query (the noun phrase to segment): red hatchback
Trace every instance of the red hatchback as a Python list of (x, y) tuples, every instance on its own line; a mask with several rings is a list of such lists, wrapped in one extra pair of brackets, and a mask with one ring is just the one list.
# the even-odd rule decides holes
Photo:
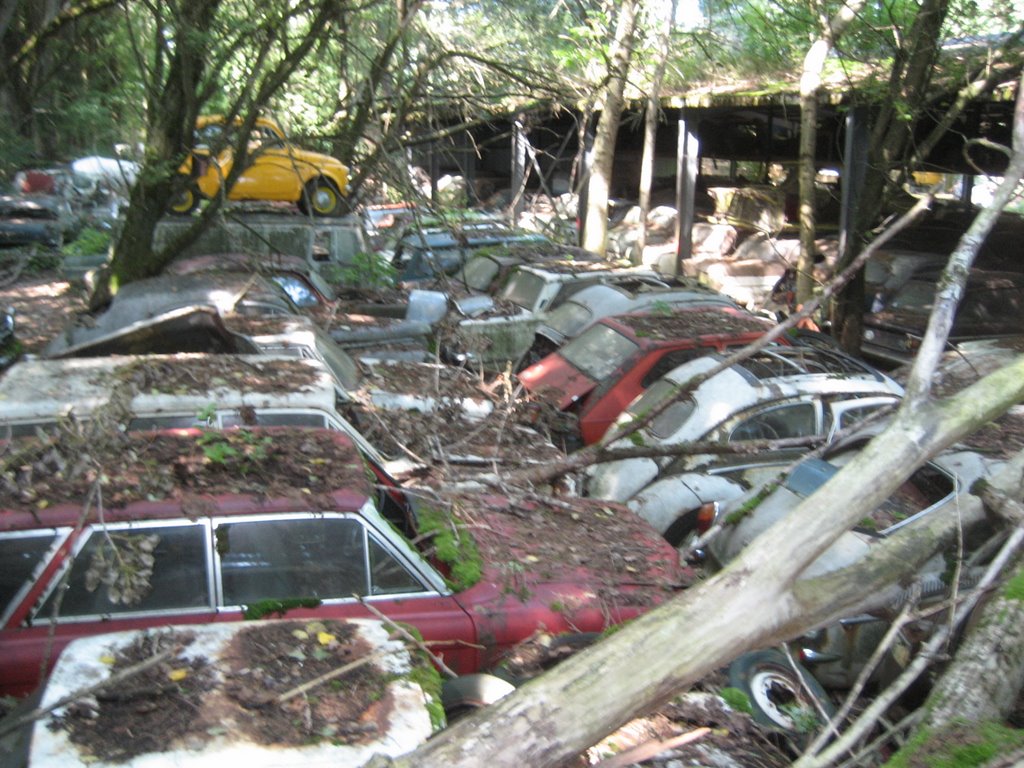
[(66, 644), (77, 637), (123, 630), (279, 616), (329, 619), (371, 615), (370, 606), (391, 619), (413, 625), (447, 665), (460, 674), (493, 668), (509, 648), (535, 633), (592, 632), (633, 617), (671, 595), (682, 579), (677, 553), (649, 525), (624, 508), (610, 509), (607, 502), (573, 501), (574, 515), (540, 502), (470, 494), (411, 507), (399, 488), (364, 460), (346, 436), (326, 430), (244, 429), (220, 432), (115, 433), (65, 452), (53, 442), (24, 441), (5, 457), (0, 492), (0, 694), (25, 694), (38, 684)]
[(741, 309), (725, 306), (676, 309), (666, 314), (630, 314), (604, 318), (558, 350), (518, 374), (520, 381), (533, 397), (561, 410), (578, 415), (580, 434), (585, 445), (597, 442), (629, 403), (663, 374), (696, 357), (752, 342), (765, 333), (772, 324)]

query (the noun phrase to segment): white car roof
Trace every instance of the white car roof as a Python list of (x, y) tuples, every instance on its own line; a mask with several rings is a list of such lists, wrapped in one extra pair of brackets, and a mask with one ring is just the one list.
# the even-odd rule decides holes
[[(729, 416), (758, 403), (814, 395), (884, 396), (901, 397), (904, 389), (891, 378), (848, 356), (838, 356), (810, 347), (773, 347), (761, 351), (747, 361), (722, 371), (701, 384), (690, 396), (697, 403), (692, 413), (673, 435), (659, 439), (645, 429), (645, 441), (672, 443), (700, 438)], [(661, 380), (681, 388), (692, 378), (708, 371), (720, 363), (723, 358), (718, 355), (708, 355), (685, 363), (664, 375)], [(849, 365), (846, 371), (797, 372), (800, 359), (834, 361), (839, 365)], [(623, 426), (632, 418), (627, 411), (617, 422)]]
[(72, 413), (85, 418), (111, 402), (122, 384), (132, 395), (129, 408), (136, 416), (166, 413), (196, 413), (214, 404), (218, 409), (259, 408), (307, 408), (335, 412), (335, 381), (321, 361), (284, 356), (176, 354), (171, 355), (120, 356), (58, 360), (24, 360), (11, 367), (0, 381), (0, 425), (60, 418)]

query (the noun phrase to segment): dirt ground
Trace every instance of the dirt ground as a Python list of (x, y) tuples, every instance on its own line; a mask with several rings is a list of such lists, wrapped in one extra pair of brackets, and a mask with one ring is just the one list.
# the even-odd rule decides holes
[(13, 308), (15, 312), (16, 333), (23, 345), (26, 353), (39, 353), (50, 340), (56, 336), (68, 321), (71, 314), (86, 309), (86, 298), (82, 287), (71, 283), (56, 272), (24, 276), (13, 284), (0, 287), (0, 308)]

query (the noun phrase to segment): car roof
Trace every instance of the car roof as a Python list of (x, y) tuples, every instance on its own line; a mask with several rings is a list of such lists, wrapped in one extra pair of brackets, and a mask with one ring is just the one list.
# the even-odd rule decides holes
[(615, 314), (625, 314), (661, 302), (671, 304), (675, 302), (696, 301), (713, 302), (731, 306), (737, 306), (731, 298), (714, 290), (695, 283), (681, 287), (672, 286), (664, 287), (648, 284), (636, 286), (631, 286), (615, 283), (599, 283), (585, 287), (566, 300), (566, 303), (574, 303), (600, 310), (611, 301), (622, 307), (621, 311), (616, 310)]
[[(19, 474), (0, 487), (0, 531), (41, 529), (100, 521), (109, 522), (190, 518), (200, 515), (274, 514), (299, 510), (359, 511), (375, 492), (361, 455), (348, 435), (332, 430), (293, 430), (285, 428), (254, 428), (210, 433), (192, 429), (150, 433), (105, 431), (104, 438), (89, 442), (87, 467), (102, 468), (102, 504), (89, 504), (99, 479), (96, 471), (72, 471), (75, 462), (61, 471), (59, 462), (47, 467), (36, 461), (31, 478)], [(19, 444), (18, 451), (29, 461), (34, 454), (51, 454), (57, 449), (51, 442), (32, 439)], [(213, 444), (233, 449), (233, 454), (209, 449)]]
[[(731, 366), (702, 383), (690, 395), (697, 405), (680, 427), (656, 442), (674, 442), (701, 438), (724, 420), (752, 406), (793, 398), (820, 396), (832, 396), (856, 398), (874, 396), (900, 398), (904, 389), (895, 381), (853, 358), (821, 349), (799, 346), (773, 346), (756, 353), (743, 363)], [(635, 408), (644, 396), (665, 397), (657, 394), (660, 381), (682, 390), (689, 380), (714, 368), (724, 359), (724, 355), (710, 354), (684, 363), (663, 376), (632, 404), (619, 420), (635, 419)], [(841, 367), (826, 372), (822, 366), (838, 354), (835, 364)], [(616, 439), (611, 430), (605, 438)]]
[(603, 261), (583, 261), (575, 259), (559, 259), (536, 264), (523, 264), (516, 267), (513, 272), (531, 273), (551, 279), (572, 279), (577, 276), (594, 274), (599, 275), (607, 275), (612, 274), (661, 279), (661, 275), (656, 271), (648, 267), (638, 266), (628, 266), (621, 262)]
[(674, 307), (666, 313), (628, 313), (603, 318), (596, 322), (612, 327), (630, 337), (643, 346), (651, 346), (675, 342), (681, 339), (693, 339), (697, 337), (727, 338), (752, 334), (762, 334), (773, 326), (769, 321), (738, 308), (726, 305)]
[(171, 355), (123, 356), (22, 361), (11, 368), (0, 381), (0, 434), (4, 424), (58, 418), (73, 412), (77, 417), (86, 417), (117, 400), (120, 392), (130, 399), (127, 406), (135, 416), (165, 413), (197, 413), (212, 404), (222, 409), (281, 407), (290, 408), (306, 407), (332, 412), (335, 404), (335, 384), (330, 372), (318, 361), (287, 356), (175, 354)]
[[(893, 380), (860, 360), (839, 351), (801, 345), (788, 346), (774, 346), (760, 350), (727, 370), (745, 380), (752, 386), (762, 382), (773, 385), (782, 384), (797, 388), (807, 384), (814, 390), (823, 384), (861, 381), (875, 383), (902, 393), (902, 388)], [(703, 358), (686, 363), (667, 373), (665, 377), (677, 383), (684, 383), (694, 375), (717, 365), (725, 357), (718, 355), (709, 355)]]

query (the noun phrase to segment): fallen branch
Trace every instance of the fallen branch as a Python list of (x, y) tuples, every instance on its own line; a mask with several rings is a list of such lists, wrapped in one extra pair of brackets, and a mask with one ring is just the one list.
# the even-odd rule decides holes
[(281, 694), (274, 700), (274, 704), (281, 704), (322, 684), (375, 661), (380, 658), (395, 652), (396, 650), (379, 651), (351, 662), (341, 667), (334, 669)]

